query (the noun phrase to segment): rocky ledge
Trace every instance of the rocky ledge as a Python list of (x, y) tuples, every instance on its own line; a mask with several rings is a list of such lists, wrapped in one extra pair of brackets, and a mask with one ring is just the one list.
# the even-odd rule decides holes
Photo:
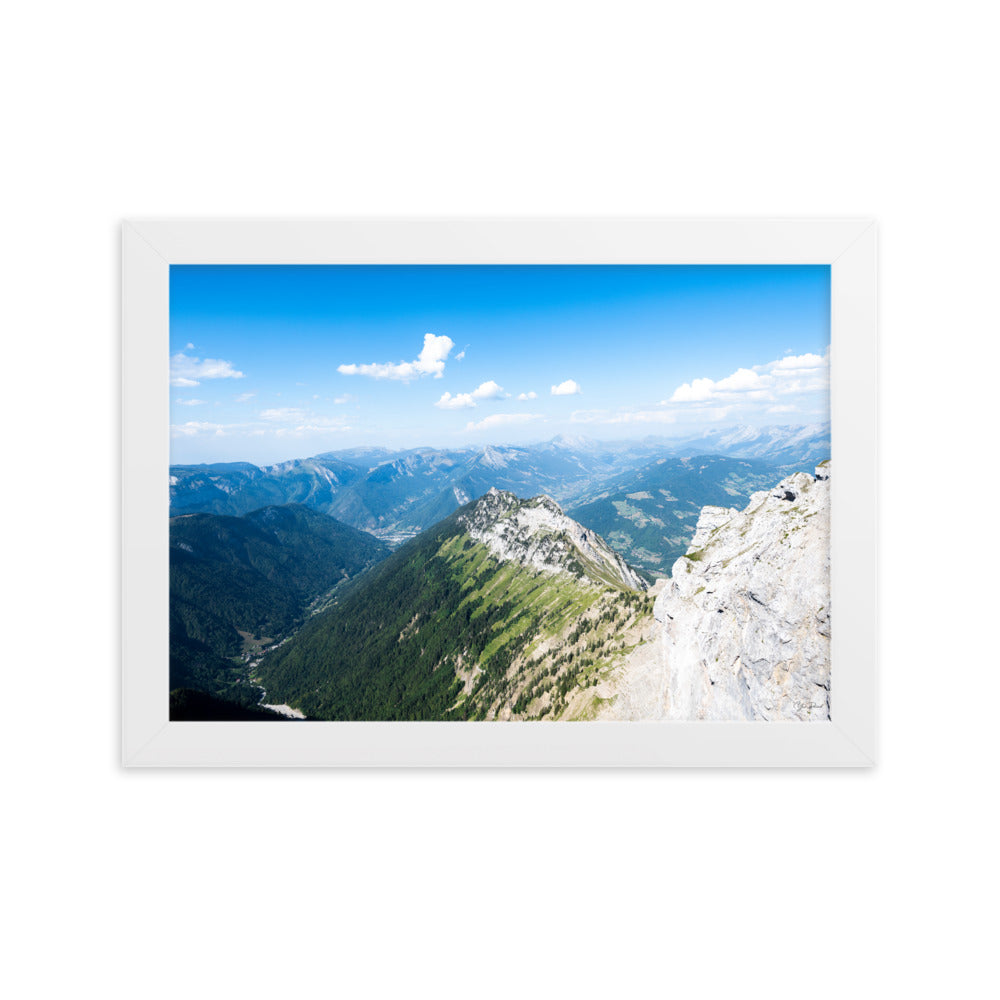
[(830, 716), (830, 462), (818, 467), (816, 477), (800, 472), (781, 481), (774, 489), (753, 494), (744, 511), (709, 506), (702, 510), (695, 535), (686, 555), (675, 561), (670, 578), (654, 604), (654, 616), (659, 625), (653, 644), (623, 670), (611, 717), (689, 720), (827, 720)]

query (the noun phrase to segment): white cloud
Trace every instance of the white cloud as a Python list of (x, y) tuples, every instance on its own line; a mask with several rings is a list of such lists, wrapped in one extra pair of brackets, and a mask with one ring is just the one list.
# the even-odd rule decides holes
[(189, 342), (188, 344), (187, 342), (185, 349), (188, 350), (193, 350), (194, 348), (194, 344)]
[(807, 371), (814, 371), (828, 366), (829, 360), (828, 356), (821, 356), (810, 353), (798, 356), (787, 356), (771, 364), (771, 370), (777, 372), (786, 372), (790, 371), (799, 373)]
[(510, 395), (505, 393), (502, 387), (492, 380), (480, 384), (480, 386), (471, 393), (472, 397), (477, 400), (484, 399), (500, 399), (505, 398)]
[(452, 410), (467, 408), (474, 408), (476, 404), (471, 394), (467, 393), (460, 393), (453, 396), (450, 392), (445, 392), (439, 400), (433, 405), (441, 409)]
[(176, 398), (174, 403), (187, 406), (191, 406), (204, 405), (205, 401), (198, 399), (188, 399)]
[(730, 375), (716, 381), (709, 378), (697, 378), (678, 387), (669, 399), (662, 401), (661, 405), (673, 403), (740, 402), (775, 402), (778, 396), (793, 395), (826, 390), (829, 386), (829, 357), (808, 353), (798, 356), (789, 356), (748, 369), (740, 368)]
[(267, 409), (260, 412), (260, 417), (265, 420), (271, 421), (282, 422), (299, 421), (304, 420), (306, 416), (305, 411), (300, 408), (289, 408), (277, 408)]
[(503, 388), (492, 379), (481, 384), (474, 390), (468, 393), (460, 393), (453, 395), (449, 392), (445, 392), (442, 396), (434, 405), (442, 409), (452, 409), (475, 408), (477, 400), (503, 399), (509, 397), (510, 394), (504, 392)]
[(455, 361), (461, 361), (464, 359), (466, 352), (464, 348), (462, 351), (458, 353), (455, 357)]
[(757, 372), (746, 368), (740, 368), (734, 373), (721, 380), (715, 384), (716, 390), (721, 391), (739, 392), (757, 390), (766, 387), (768, 381)]
[(189, 437), (213, 434), (217, 436), (227, 436), (229, 428), (224, 425), (206, 422), (189, 421), (180, 425), (171, 425), (170, 432), (172, 437)]
[[(687, 422), (683, 410), (657, 409), (655, 410), (633, 410), (617, 411), (601, 410), (575, 411), (570, 418), (573, 423), (582, 423), (612, 425), (629, 424), (671, 424)], [(699, 422), (715, 422), (725, 419), (734, 408), (733, 406), (699, 408), (689, 413)]]
[(255, 393), (251, 392), (246, 392), (248, 393), (243, 393), (235, 397), (235, 402), (240, 403), (247, 402), (255, 397)]
[(344, 394), (333, 399), (333, 402), (337, 405), (343, 405), (355, 401), (357, 397), (352, 394)]
[(429, 333), (424, 336), (424, 345), (417, 359), (411, 362), (358, 364), (343, 364), (338, 366), (338, 372), (347, 375), (361, 375), (379, 379), (389, 379), (407, 382), (429, 374), (436, 378), (442, 377), (445, 369), (445, 361), (454, 344), (449, 336), (436, 336)]
[(219, 359), (201, 359), (188, 356), (181, 352), (170, 358), (170, 384), (177, 387), (190, 387), (200, 384), (200, 380), (223, 378), (242, 378), (245, 374), (234, 369), (231, 362)]
[(685, 383), (676, 389), (669, 402), (697, 402), (711, 399), (714, 388), (714, 381), (708, 378), (695, 379), (690, 383)]
[(478, 422), (469, 422), (466, 426), (466, 430), (486, 430), (501, 426), (520, 424), (542, 418), (542, 414), (519, 414), (502, 413), (491, 415)]
[(796, 406), (789, 404), (783, 404), (779, 405), (775, 405), (768, 407), (766, 412), (770, 414), (775, 414), (797, 412), (798, 408)]
[(340, 416), (329, 417), (315, 414), (299, 408), (266, 409), (260, 413), (261, 421), (226, 424), (192, 421), (170, 426), (171, 437), (219, 436), (284, 438), (289, 437), (302, 437), (319, 434), (338, 433), (352, 429), (347, 418)]
[(324, 433), (340, 433), (352, 429), (345, 418), (337, 417), (330, 418), (315, 416), (310, 414), (302, 418), (302, 422), (294, 426), (278, 428), (274, 431), (276, 437), (299, 437), (312, 434)]
[(530, 391), (526, 393), (522, 392), (516, 397), (520, 401), (532, 400), (537, 398), (537, 393), (533, 391)]
[(582, 390), (577, 382), (571, 378), (557, 385), (551, 387), (551, 395), (571, 395), (580, 394)]
[(812, 392), (829, 390), (829, 375), (827, 371), (819, 370), (811, 374), (807, 374), (804, 378), (795, 377), (787, 377), (790, 374), (794, 376), (798, 373), (785, 373), (786, 377), (777, 381), (775, 391), (779, 396), (796, 395)]

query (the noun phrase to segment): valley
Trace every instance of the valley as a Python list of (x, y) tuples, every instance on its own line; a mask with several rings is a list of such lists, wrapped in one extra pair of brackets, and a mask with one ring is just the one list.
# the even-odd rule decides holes
[(199, 690), (246, 708), (255, 706), (260, 698), (245, 666), (259, 652), (296, 629), (309, 615), (326, 606), (344, 584), (381, 560), (390, 550), (375, 538), (300, 505), (268, 506), (241, 518), (203, 513), (177, 516), (170, 521), (170, 690)]

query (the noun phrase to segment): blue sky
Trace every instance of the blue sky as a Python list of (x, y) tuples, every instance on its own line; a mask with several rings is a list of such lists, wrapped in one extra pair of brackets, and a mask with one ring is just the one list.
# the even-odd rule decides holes
[(829, 420), (830, 270), (825, 266), (266, 266), (171, 265), (170, 273), (171, 462), (245, 461), (264, 463), (362, 445), (447, 447), (540, 441), (561, 433), (603, 439), (687, 434), (732, 424), (798, 424)]

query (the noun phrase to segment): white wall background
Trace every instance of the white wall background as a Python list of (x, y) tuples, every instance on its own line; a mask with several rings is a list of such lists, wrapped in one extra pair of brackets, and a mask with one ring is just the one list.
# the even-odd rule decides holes
[[(255, 997), (311, 987), (341, 997), (432, 995), (782, 996), (971, 995), (987, 988), (996, 927), (996, 682), (995, 388), (997, 353), (996, 41), (987, 3), (543, 3), (121, 3), (96, 1), (11, 7), (0, 43), (4, 381), (4, 841), (5, 980), (15, 997)], [(130, 215), (333, 215), (347, 213), (874, 214), (881, 227), (882, 764), (872, 773), (125, 773), (118, 767), (118, 221)]]

